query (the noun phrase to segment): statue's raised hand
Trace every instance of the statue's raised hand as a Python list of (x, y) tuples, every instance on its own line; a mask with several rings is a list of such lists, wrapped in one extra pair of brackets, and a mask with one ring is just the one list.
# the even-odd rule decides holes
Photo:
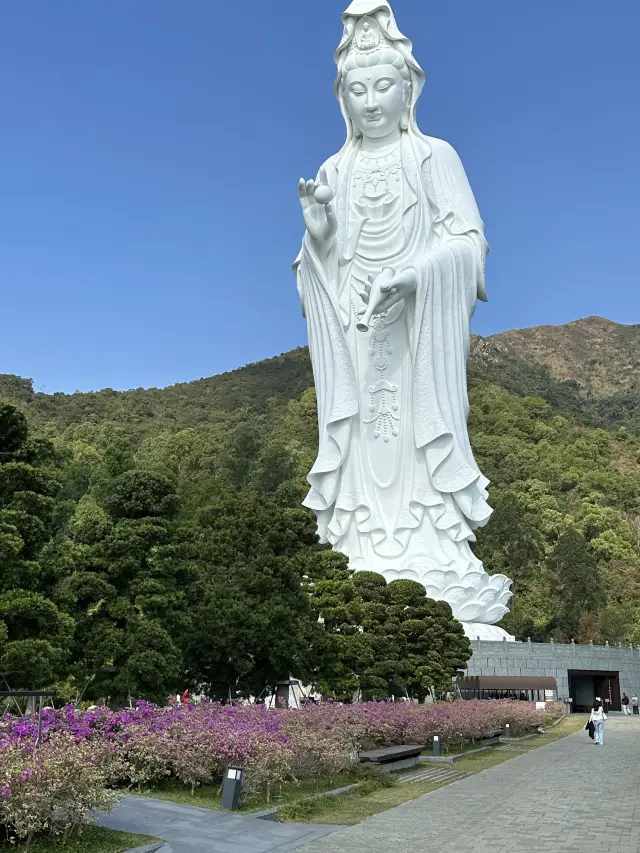
[(306, 181), (301, 177), (298, 186), (300, 201), (306, 227), (320, 254), (327, 255), (337, 230), (337, 222), (332, 203), (333, 193), (327, 185), (320, 184), (313, 180)]

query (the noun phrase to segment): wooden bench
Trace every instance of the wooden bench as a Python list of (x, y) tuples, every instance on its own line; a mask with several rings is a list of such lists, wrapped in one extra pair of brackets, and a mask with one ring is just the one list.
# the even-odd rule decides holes
[(485, 734), (476, 742), (482, 746), (487, 745), (492, 745), (500, 743), (500, 737), (505, 735), (502, 730), (496, 730)]
[(420, 755), (424, 749), (424, 745), (410, 744), (375, 749), (359, 753), (359, 760), (363, 763), (372, 763), (379, 764), (383, 770), (388, 772), (416, 766), (420, 763)]

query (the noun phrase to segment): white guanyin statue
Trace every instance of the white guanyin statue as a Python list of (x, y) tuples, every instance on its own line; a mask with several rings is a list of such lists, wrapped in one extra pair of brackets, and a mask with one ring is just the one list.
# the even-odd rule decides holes
[(325, 162), (315, 180), (301, 180), (298, 188), (307, 231), (295, 267), (308, 335), (318, 402), (319, 453), (308, 478), (311, 488), (304, 504), (316, 513), (320, 540), (349, 557), (351, 569), (380, 572), (388, 581), (404, 577), (423, 583), (430, 598), (447, 601), (471, 638), (513, 639), (495, 624), (507, 613), (511, 581), (503, 575), (489, 576), (470, 548), (476, 529), (489, 521), (488, 483), (475, 462), (468, 437), (467, 361), (470, 323), (478, 299), (485, 301), (484, 263), (487, 250), (482, 220), (460, 159), (449, 143), (421, 134), (414, 111), (426, 77), (412, 54), (412, 43), (400, 33), (388, 2), (354, 0), (343, 15), (344, 35), (335, 55), (338, 68), (335, 90), (347, 126), (347, 139), (340, 151)]

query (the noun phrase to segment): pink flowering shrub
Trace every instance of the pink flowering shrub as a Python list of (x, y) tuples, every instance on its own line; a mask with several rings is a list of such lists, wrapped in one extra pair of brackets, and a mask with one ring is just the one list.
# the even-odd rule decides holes
[(96, 751), (90, 740), (78, 741), (67, 733), (55, 732), (39, 750), (26, 741), (7, 744), (0, 753), (0, 827), (4, 827), (6, 837), (22, 839), (45, 832), (61, 833), (86, 820), (88, 814), (95, 810), (107, 810), (119, 798), (118, 794), (107, 788), (107, 776), (102, 761), (106, 754), (103, 750)]
[(301, 713), (293, 710), (279, 712), (282, 728), (288, 738), (292, 753), (291, 766), (291, 777), (297, 779), (310, 779), (337, 775), (353, 769), (358, 763), (358, 751), (363, 740), (363, 728), (357, 714), (349, 713), (350, 707), (344, 706), (321, 705), (308, 707)]
[(562, 714), (562, 705), (548, 705), (544, 713), (528, 702), (472, 700), (426, 706), (405, 702), (364, 703), (346, 706), (328, 703), (297, 710), (270, 710), (262, 706), (224, 706), (214, 702), (160, 708), (141, 701), (135, 708), (118, 711), (101, 708), (83, 712), (67, 707), (58, 711), (46, 710), (43, 722), (44, 743), (39, 751), (34, 749), (37, 721), (8, 715), (0, 718), (0, 823), (19, 837), (48, 830), (56, 832), (82, 820), (90, 810), (108, 807), (117, 797), (108, 787), (124, 789), (133, 785), (150, 785), (167, 778), (178, 780), (193, 790), (200, 785), (217, 785), (230, 765), (245, 769), (245, 789), (269, 794), (278, 783), (288, 780), (300, 781), (347, 772), (358, 764), (358, 752), (372, 747), (411, 743), (428, 745), (437, 733), (446, 748), (476, 740), (510, 725), (513, 732), (544, 725)]
[(540, 712), (541, 718), (541, 726), (547, 726), (556, 721), (564, 714), (565, 708), (564, 704), (561, 702), (547, 702), (545, 711)]

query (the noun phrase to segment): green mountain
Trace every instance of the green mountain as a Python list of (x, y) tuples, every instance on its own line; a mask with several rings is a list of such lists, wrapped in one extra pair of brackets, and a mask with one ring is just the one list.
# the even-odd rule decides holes
[(296, 399), (314, 383), (308, 351), (306, 347), (223, 374), (163, 388), (137, 389), (121, 392), (109, 388), (94, 392), (68, 394), (56, 393), (50, 395), (33, 391), (33, 381), (0, 373), (0, 394), (23, 410), (33, 425), (40, 426), (47, 424), (61, 431), (78, 423), (113, 421), (127, 424), (132, 436), (139, 437), (158, 428), (178, 429), (217, 422), (220, 413), (230, 413), (242, 409), (263, 410), (271, 397), (278, 396), (284, 399)]
[[(640, 325), (625, 326), (599, 317), (591, 317), (561, 326), (543, 326), (505, 332), (484, 338), (473, 335), (469, 371), (470, 382), (491, 382), (515, 394), (539, 396), (562, 411), (581, 415), (582, 419), (605, 426), (627, 426), (635, 432), (640, 432)], [(287, 353), (222, 374), (160, 389), (152, 388), (118, 392), (108, 388), (100, 391), (67, 395), (34, 392), (32, 380), (0, 373), (0, 394), (23, 409), (35, 426), (47, 424), (63, 430), (74, 424), (115, 420), (128, 426), (135, 435), (140, 436), (161, 427), (178, 429), (217, 421), (219, 412), (228, 413), (244, 409), (262, 411), (270, 399), (295, 400), (314, 383), (307, 347), (300, 347)]]
[[(515, 580), (514, 608), (506, 623), (520, 636), (640, 641), (640, 392), (637, 367), (640, 360), (640, 326), (622, 326), (600, 318), (589, 318), (562, 326), (547, 326), (473, 339), (469, 373), (471, 409), (470, 432), (477, 459), (491, 481), (492, 522), (479, 533), (476, 549), (490, 572), (504, 572)], [(217, 376), (165, 388), (50, 395), (34, 392), (31, 380), (0, 374), (0, 396), (20, 408), (37, 434), (51, 438), (62, 462), (55, 518), (60, 531), (71, 521), (82, 502), (100, 495), (106, 479), (132, 469), (168, 476), (180, 498), (181, 518), (188, 519), (213, 501), (233, 492), (259, 492), (283, 507), (298, 507), (306, 489), (305, 478), (315, 454), (317, 431), (312, 372), (306, 347)]]

